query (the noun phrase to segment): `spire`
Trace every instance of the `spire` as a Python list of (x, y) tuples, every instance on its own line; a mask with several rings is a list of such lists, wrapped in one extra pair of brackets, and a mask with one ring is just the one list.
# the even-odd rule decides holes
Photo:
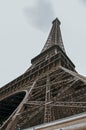
[(60, 28), (60, 24), (61, 24), (59, 20), (56, 18), (52, 23), (52, 27), (50, 33), (46, 42), (42, 50), (42, 52), (43, 52), (49, 48), (54, 45), (58, 45), (65, 53), (65, 51), (62, 39)]

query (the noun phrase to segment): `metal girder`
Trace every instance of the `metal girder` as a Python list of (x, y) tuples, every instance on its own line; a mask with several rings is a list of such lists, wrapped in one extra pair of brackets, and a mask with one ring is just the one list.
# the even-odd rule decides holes
[(48, 102), (47, 103), (44, 101), (29, 101), (26, 105), (40, 106), (43, 105), (41, 106), (45, 106), (46, 103), (49, 107), (50, 106), (58, 106), (71, 107), (77, 107), (80, 108), (78, 107), (86, 108), (86, 102), (63, 102), (59, 101), (61, 102), (56, 101), (58, 102), (54, 101), (56, 102), (52, 101)]
[(35, 105), (39, 106), (45, 104), (45, 101), (29, 101), (24, 105)]
[(51, 108), (52, 107), (47, 104), (51, 101), (51, 97), (50, 86), (50, 79), (48, 75), (47, 77), (46, 81), (47, 79), (46, 84), (46, 88), (45, 101), (45, 107), (44, 118), (44, 122), (48, 122), (52, 121), (52, 119)]
[(39, 108), (32, 113), (27, 113), (29, 112), (25, 113), (20, 113), (18, 116), (19, 120), (17, 124), (18, 126), (18, 123), (20, 127), (21, 126), (27, 122), (28, 121), (29, 121), (39, 114), (39, 111), (40, 113), (43, 109), (43, 107), (41, 107)]
[[(36, 115), (38, 119), (39, 117), (40, 119), (39, 111), (40, 113), (43, 109), (43, 115), (44, 115), (43, 119), (45, 119), (41, 122), (49, 122), (58, 118), (62, 118), (60, 112), (62, 108), (63, 115), (62, 117), (65, 117), (65, 112), (66, 114), (67, 115), (71, 115), (76, 113), (82, 109), (86, 110), (86, 102), (82, 102), (82, 99), (79, 103), (78, 100), (78, 96), (79, 98), (84, 97), (85, 84), (81, 79), (81, 78), (76, 77), (76, 74), (74, 77), (74, 74), (72, 75), (69, 73), (60, 68), (61, 69), (54, 72), (52, 72), (43, 77), (41, 77), (37, 80), (36, 81), (29, 90), (28, 93), (28, 97), (26, 101), (24, 102), (22, 111), (18, 112), (18, 120), (20, 120), (16, 123), (19, 123), (21, 125), (25, 124), (27, 121), (31, 122), (32, 118), (33, 120)], [(81, 92), (81, 91), (77, 90), (78, 85), (82, 87), (81, 90), (82, 90), (83, 94), (81, 97)], [(64, 113), (63, 108), (65, 109), (67, 108), (69, 114), (66, 113), (66, 110)], [(76, 102), (74, 98), (74, 97), (76, 96)], [(14, 98), (17, 99), (17, 97)], [(16, 116), (15, 120), (17, 118)], [(83, 87), (84, 84), (84, 89)], [(25, 107), (25, 111), (24, 109)], [(57, 113), (57, 117), (56, 115)]]
[(60, 107), (58, 106), (62, 107), (66, 107), (79, 108), (86, 108), (86, 102), (55, 102), (48, 105), (55, 106)]

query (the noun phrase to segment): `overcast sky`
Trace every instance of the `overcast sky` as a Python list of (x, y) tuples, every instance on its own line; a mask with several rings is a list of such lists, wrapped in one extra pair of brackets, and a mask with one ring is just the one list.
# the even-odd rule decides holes
[(67, 54), (76, 66), (77, 71), (81, 74), (85, 76), (86, 76), (86, 24), (86, 0), (0, 0), (0, 87), (1, 87), (12, 80), (16, 78), (20, 75), (25, 72), (30, 65), (30, 60), (38, 54), (39, 54), (47, 39), (50, 30), (52, 25), (52, 22), (57, 16), (61, 22), (61, 30), (64, 44)]

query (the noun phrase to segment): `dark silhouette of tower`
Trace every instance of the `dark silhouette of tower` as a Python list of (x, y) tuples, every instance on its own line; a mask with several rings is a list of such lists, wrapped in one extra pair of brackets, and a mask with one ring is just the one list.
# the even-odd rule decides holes
[(0, 89), (0, 118), (1, 130), (16, 130), (19, 128), (24, 129), (22, 128), (27, 128), (47, 122), (49, 122), (67, 117), (80, 113), (85, 112), (86, 110), (86, 77), (82, 76), (75, 70), (75, 66), (69, 58), (66, 53), (63, 43), (60, 28), (60, 21), (56, 18), (52, 23), (52, 27), (50, 33), (46, 42), (41, 52), (41, 53), (31, 60), (32, 65), (31, 66), (26, 72), (6, 85), (1, 88)]

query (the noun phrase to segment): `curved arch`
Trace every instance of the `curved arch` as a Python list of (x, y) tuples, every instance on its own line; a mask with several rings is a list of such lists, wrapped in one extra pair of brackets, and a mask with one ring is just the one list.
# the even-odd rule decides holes
[(9, 119), (12, 114), (17, 108), (26, 96), (26, 93), (28, 92), (24, 91), (20, 91), (22, 92), (18, 92), (12, 95), (8, 96), (8, 97), (3, 99), (3, 100), (0, 101), (0, 126), (4, 125), (2, 124), (4, 123)]

